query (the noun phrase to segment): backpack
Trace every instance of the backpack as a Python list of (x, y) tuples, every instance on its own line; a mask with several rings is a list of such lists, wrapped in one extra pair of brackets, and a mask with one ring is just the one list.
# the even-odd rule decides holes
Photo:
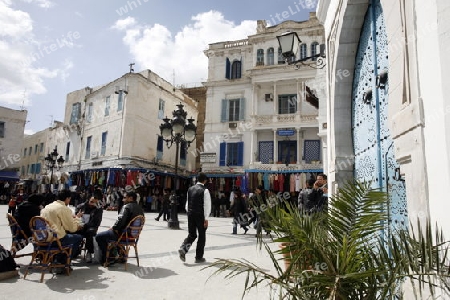
[(17, 266), (14, 259), (11, 254), (10, 251), (6, 250), (1, 244), (0, 247), (0, 273), (3, 272), (12, 271), (16, 270)]

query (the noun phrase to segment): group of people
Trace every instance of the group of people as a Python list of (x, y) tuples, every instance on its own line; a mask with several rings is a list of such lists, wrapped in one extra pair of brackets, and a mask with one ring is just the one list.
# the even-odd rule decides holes
[[(97, 232), (102, 221), (103, 209), (99, 202), (104, 198), (101, 189), (96, 189), (86, 201), (78, 205), (74, 213), (68, 206), (71, 201), (72, 193), (67, 190), (60, 191), (56, 200), (44, 207), (41, 205), (45, 202), (42, 195), (31, 195), (27, 200), (20, 204), (14, 214), (19, 224), (27, 236), (31, 236), (29, 222), (32, 217), (40, 215), (49, 221), (53, 226), (62, 245), (72, 245), (72, 259), (80, 254), (81, 250), (80, 246), (84, 237), (86, 252), (86, 261), (91, 263), (94, 250), (94, 238), (97, 242), (100, 252), (100, 263), (105, 264), (108, 240), (117, 240), (120, 234), (134, 217), (144, 214), (142, 207), (138, 203), (137, 194), (131, 189), (125, 189), (123, 206), (114, 225), (106, 231)], [(183, 241), (178, 251), (180, 259), (184, 262), (193, 243), (197, 240), (195, 259), (196, 264), (204, 262), (204, 249), (206, 241), (206, 231), (208, 227), (208, 219), (211, 213), (212, 207), (211, 195), (205, 185), (209, 179), (205, 173), (199, 173), (197, 183), (188, 189), (185, 207), (188, 221), (188, 235)], [(265, 191), (262, 186), (258, 186), (248, 200), (239, 188), (233, 190), (229, 211), (233, 219), (233, 229), (232, 234), (237, 234), (238, 225), (247, 233), (249, 224), (255, 224), (257, 237), (264, 229), (267, 235), (271, 233), (266, 223), (264, 210), (260, 209), (268, 204), (275, 195), (269, 191)], [(325, 174), (319, 174), (316, 179), (310, 179), (307, 183), (307, 188), (301, 191), (298, 197), (298, 208), (302, 213), (307, 214), (326, 210), (328, 193), (327, 178)], [(170, 202), (170, 191), (165, 189), (163, 207), (155, 220), (159, 221), (161, 215), (166, 221), (168, 218), (168, 206)]]
[[(101, 202), (103, 198), (103, 194), (100, 189), (96, 189), (85, 202), (77, 205), (74, 212), (69, 207), (69, 203), (71, 202), (72, 194), (69, 190), (63, 190), (58, 193), (55, 201), (44, 206), (45, 200), (42, 195), (34, 194), (28, 197), (28, 199), (19, 205), (14, 213), (16, 219), (27, 237), (31, 237), (32, 233), (29, 224), (32, 217), (36, 216), (40, 216), (46, 219), (50, 223), (62, 245), (71, 245), (72, 249), (72, 259), (80, 255), (82, 240), (85, 239), (86, 257), (86, 262), (92, 262), (94, 251), (94, 238), (96, 241), (101, 254), (99, 260), (101, 264), (105, 264), (108, 240), (117, 240), (122, 232), (133, 218), (139, 215), (144, 215), (142, 208), (137, 202), (137, 193), (131, 190), (127, 191), (124, 195), (123, 206), (114, 225), (106, 231), (98, 232), (99, 227), (102, 221), (103, 209)], [(57, 261), (65, 259), (60, 257), (56, 257)]]
[(316, 179), (310, 178), (306, 183), (306, 188), (302, 190), (299, 194), (298, 201), (298, 208), (302, 213), (307, 214), (318, 212), (326, 211), (328, 204), (328, 191), (327, 176), (324, 174), (319, 174)]

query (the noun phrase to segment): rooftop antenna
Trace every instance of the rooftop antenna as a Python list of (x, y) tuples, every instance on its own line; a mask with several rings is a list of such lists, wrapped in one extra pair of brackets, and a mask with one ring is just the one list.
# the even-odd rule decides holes
[(22, 111), (26, 109), (25, 108), (24, 103), (26, 98), (27, 92), (26, 88), (23, 93), (23, 97), (22, 104), (20, 107), (20, 111), (21, 109)]
[(50, 127), (54, 126), (53, 125), (53, 121), (54, 123), (53, 119), (53, 115), (49, 115), (51, 118)]
[(129, 73), (133, 73), (134, 71), (133, 66), (136, 64), (134, 63), (130, 63), (129, 66), (130, 70)]
[(175, 91), (175, 71), (173, 68), (172, 79), (173, 91)]

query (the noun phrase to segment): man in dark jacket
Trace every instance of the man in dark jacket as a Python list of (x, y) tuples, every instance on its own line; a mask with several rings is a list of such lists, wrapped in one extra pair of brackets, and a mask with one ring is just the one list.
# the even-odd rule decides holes
[(182, 244), (179, 250), (178, 249), (180, 259), (184, 262), (186, 253), (187, 253), (197, 237), (197, 231), (198, 233), (198, 238), (196, 252), (195, 262), (200, 263), (205, 262), (204, 256), (204, 250), (206, 239), (206, 230), (208, 226), (208, 218), (211, 212), (211, 197), (208, 189), (206, 189), (204, 184), (207, 182), (207, 177), (205, 173), (199, 173), (197, 184), (189, 188), (187, 194), (187, 200), (185, 206), (188, 218), (188, 235)]
[(85, 239), (85, 246), (87, 251), (86, 258), (86, 262), (88, 263), (92, 262), (92, 256), (94, 252), (94, 246), (93, 239), (97, 232), (102, 220), (103, 210), (102, 206), (100, 202), (103, 198), (102, 190), (96, 189), (90, 199), (83, 203), (77, 206), (75, 212), (83, 221), (83, 228), (79, 231), (77, 233), (82, 235)]
[(28, 239), (32, 234), (29, 226), (29, 222), (33, 216), (40, 216), (41, 205), (44, 203), (45, 199), (42, 195), (32, 194), (28, 199), (18, 206), (14, 216), (16, 219), (19, 225), (24, 232)]
[(328, 205), (328, 197), (327, 176), (324, 174), (319, 174), (314, 184), (311, 192), (308, 198), (308, 204), (306, 208), (309, 213), (320, 212), (326, 212)]
[(96, 235), (96, 240), (102, 255), (101, 260), (102, 266), (106, 260), (106, 252), (108, 241), (113, 240), (117, 240), (119, 236), (127, 226), (130, 221), (134, 218), (139, 215), (144, 215), (143, 209), (137, 202), (137, 194), (132, 191), (126, 193), (124, 200), (124, 204), (116, 222), (108, 231), (101, 232)]

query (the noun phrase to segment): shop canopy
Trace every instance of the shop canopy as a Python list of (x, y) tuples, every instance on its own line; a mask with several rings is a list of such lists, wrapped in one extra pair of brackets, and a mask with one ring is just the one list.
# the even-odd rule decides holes
[(18, 172), (14, 171), (0, 171), (0, 181), (19, 181), (19, 176)]

